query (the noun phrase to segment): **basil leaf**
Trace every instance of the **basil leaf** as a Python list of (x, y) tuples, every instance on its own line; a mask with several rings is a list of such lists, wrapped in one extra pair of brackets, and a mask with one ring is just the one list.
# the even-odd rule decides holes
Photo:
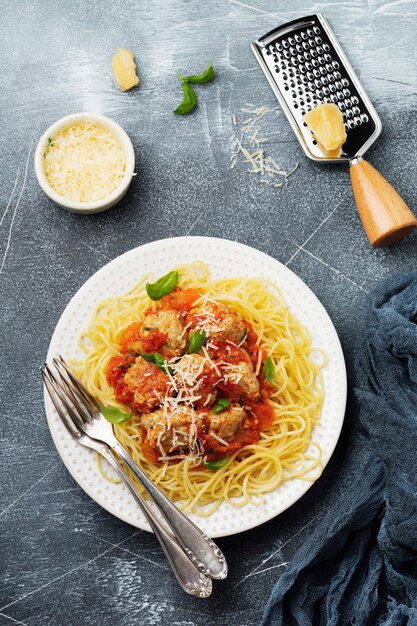
[(131, 418), (133, 414), (126, 413), (117, 408), (113, 407), (101, 407), (100, 411), (107, 421), (113, 424), (117, 423), (121, 423)]
[(275, 385), (275, 368), (272, 359), (268, 356), (265, 361), (264, 366), (264, 372), (265, 376), (270, 383), (274, 385)]
[(168, 374), (169, 372), (172, 376), (173, 372), (172, 367), (168, 366), (166, 358), (161, 355), (162, 354), (156, 353), (152, 356), (154, 356), (154, 362), (156, 365), (163, 373)]
[(151, 362), (155, 363), (155, 364), (163, 373), (167, 374), (168, 372), (172, 375), (173, 371), (172, 368), (167, 365), (167, 361), (165, 357), (158, 353), (143, 353), (139, 351), (140, 356), (145, 360)]
[(154, 362), (160, 370), (161, 368), (163, 372), (165, 369), (166, 360), (163, 356), (158, 353), (156, 353), (152, 356), (154, 356)]
[(226, 398), (219, 398), (216, 403), (211, 410), (211, 412), (216, 414), (221, 412), (228, 408), (230, 405), (230, 400)]
[(146, 290), (149, 297), (154, 301), (160, 300), (163, 296), (169, 294), (174, 290), (177, 285), (179, 276), (177, 270), (168, 273), (160, 278), (153, 284), (149, 283), (146, 284)]
[(203, 462), (203, 466), (207, 469), (214, 471), (219, 469), (223, 467), (227, 464), (228, 460), (227, 456), (213, 461), (207, 462)]
[(207, 336), (204, 330), (196, 330), (198, 331), (193, 331), (190, 335), (189, 345), (187, 350), (188, 354), (196, 353), (200, 350), (202, 346), (204, 346), (207, 340)]
[(214, 70), (212, 64), (209, 64), (205, 70), (201, 75), (193, 76), (186, 77), (185, 81), (196, 84), (201, 84), (206, 83), (212, 80), (214, 76)]
[(183, 91), (183, 99), (181, 103), (173, 112), (177, 114), (182, 115), (189, 113), (196, 107), (197, 103), (197, 98), (193, 88), (187, 83), (185, 78), (181, 76), (180, 77), (182, 81)]

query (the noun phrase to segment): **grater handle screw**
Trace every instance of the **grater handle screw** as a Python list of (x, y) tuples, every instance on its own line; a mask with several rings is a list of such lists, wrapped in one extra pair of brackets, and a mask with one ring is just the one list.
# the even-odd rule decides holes
[(371, 165), (361, 157), (356, 157), (350, 161), (350, 173), (354, 197), (364, 229), (372, 246), (377, 247), (383, 247), (391, 245), (399, 241), (412, 232), (417, 226), (417, 219), (399, 195), (387, 180)]

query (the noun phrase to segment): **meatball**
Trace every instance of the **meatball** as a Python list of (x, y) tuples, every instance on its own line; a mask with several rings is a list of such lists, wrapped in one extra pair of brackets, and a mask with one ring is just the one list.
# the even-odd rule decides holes
[(152, 449), (156, 449), (161, 453), (170, 453), (176, 450), (196, 450), (198, 446), (197, 435), (206, 430), (204, 417), (205, 413), (195, 410), (190, 407), (182, 407), (176, 411), (166, 414), (162, 408), (146, 414), (142, 415), (141, 424), (146, 432), (146, 440)]
[(146, 361), (142, 357), (138, 357), (133, 365), (129, 368), (124, 377), (124, 383), (133, 394), (133, 399), (130, 404), (132, 408), (135, 412), (147, 412), (159, 406), (161, 396), (165, 396), (168, 391), (168, 387), (169, 379), (154, 363)]
[(219, 375), (206, 358), (198, 354), (186, 354), (174, 366), (175, 379), (178, 386), (178, 393), (182, 398), (193, 397), (193, 404), (200, 406), (207, 406), (213, 403), (217, 395), (214, 385), (219, 381)]
[(217, 303), (208, 302), (203, 306), (197, 307), (191, 311), (187, 318), (187, 328), (204, 330), (209, 338), (215, 341), (228, 341), (239, 344), (245, 336), (246, 332), (246, 328), (242, 319), (239, 315), (231, 311), (224, 305)]
[(146, 315), (141, 326), (139, 335), (141, 346), (143, 352), (158, 352), (165, 357), (169, 359), (177, 356), (181, 356), (186, 350), (188, 343), (188, 336), (181, 319), (180, 312), (173, 310), (162, 310)]
[(224, 366), (223, 371), (223, 377), (233, 385), (237, 394), (240, 397), (247, 400), (254, 401), (259, 400), (260, 390), (259, 383), (253, 370), (253, 366), (250, 362), (242, 361), (237, 364), (229, 364)]
[(246, 417), (246, 413), (242, 406), (238, 404), (231, 404), (227, 409), (217, 414), (210, 414), (209, 417), (210, 423), (208, 432), (209, 436), (214, 434), (223, 439), (229, 439), (234, 437), (239, 429), (244, 418)]
[(250, 402), (258, 400), (260, 395), (260, 387), (259, 382), (255, 374), (252, 363), (248, 354), (245, 350), (236, 348), (230, 348), (230, 354), (225, 355), (223, 359), (217, 362), (222, 374), (222, 378), (217, 387), (226, 392), (227, 396), (234, 400), (238, 400), (242, 399)]

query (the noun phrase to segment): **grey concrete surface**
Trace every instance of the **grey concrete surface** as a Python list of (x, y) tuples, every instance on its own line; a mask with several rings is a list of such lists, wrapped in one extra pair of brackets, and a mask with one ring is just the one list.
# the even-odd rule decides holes
[[(0, 88), (0, 311), (1, 317), (0, 436), (0, 626), (166, 625), (179, 626), (227, 625), (248, 626), (258, 623), (272, 586), (316, 522), (359, 471), (367, 452), (357, 441), (352, 366), (363, 301), (376, 282), (393, 272), (417, 268), (416, 233), (394, 248), (371, 250), (358, 219), (346, 167), (315, 165), (305, 158), (250, 50), (250, 42), (282, 22), (319, 10), (328, 18), (381, 117), (384, 132), (368, 154), (370, 161), (394, 184), (411, 207), (417, 210), (416, 9), (415, 1), (364, 0), (321, 2), (270, 0), (216, 0), (208, 2), (174, 0), (65, 2), (1, 0)], [(188, 234), (223, 237), (250, 244), (286, 264), (310, 286), (326, 307), (339, 333), (348, 365), (349, 401), (342, 438), (321, 479), (287, 512), (255, 530), (219, 541), (230, 563), (230, 575), (206, 602), (186, 597), (177, 586), (152, 535), (133, 529), (99, 508), (73, 481), (56, 452), (45, 421), (40, 370), (54, 328), (69, 299), (86, 280), (107, 261), (132, 248), (157, 239)], [(33, 167), (34, 146), (42, 133), (55, 119), (83, 109), (107, 114), (125, 127), (135, 147), (138, 173), (122, 203), (106, 213), (89, 217), (70, 214), (49, 201), (37, 184)], [(262, 120), (262, 133), (269, 138), (268, 151), (285, 169), (300, 164), (283, 189), (263, 184), (240, 162), (230, 170), (231, 118), (248, 102), (274, 111)], [(172, 113), (181, 96), (177, 73), (199, 73), (211, 59), (216, 69), (216, 81), (199, 89), (199, 107), (191, 116), (179, 117)], [(109, 62), (119, 46), (134, 51), (142, 84), (133, 92), (121, 93), (113, 84)]]

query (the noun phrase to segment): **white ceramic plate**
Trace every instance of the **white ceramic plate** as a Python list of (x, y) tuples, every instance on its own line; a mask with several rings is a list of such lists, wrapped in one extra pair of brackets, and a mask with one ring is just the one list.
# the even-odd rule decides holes
[[(152, 272), (155, 279), (180, 264), (200, 260), (208, 265), (213, 279), (228, 276), (264, 276), (277, 284), (282, 290), (288, 305), (299, 321), (311, 330), (314, 345), (324, 349), (328, 357), (328, 364), (324, 370), (325, 398), (320, 424), (313, 430), (313, 438), (322, 448), (324, 466), (329, 461), (337, 442), (343, 422), (346, 402), (346, 374), (343, 354), (336, 331), (325, 309), (309, 288), (288, 268), (269, 256), (245, 245), (226, 240), (204, 237), (183, 237), (156, 241), (131, 250), (110, 262), (91, 277), (79, 290), (68, 304), (55, 329), (48, 352), (48, 360), (60, 353), (66, 358), (77, 358), (82, 356), (77, 339), (90, 320), (93, 309), (98, 302), (109, 296), (121, 294), (148, 272)], [(102, 478), (98, 471), (94, 454), (73, 441), (62, 425), (48, 398), (44, 396), (49, 427), (56, 447), (67, 468), (83, 490), (100, 505), (119, 518), (139, 528), (150, 531), (149, 526), (125, 487), (112, 484)], [(227, 536), (256, 527), (281, 513), (299, 499), (312, 484), (295, 478), (286, 482), (273, 492), (266, 495), (262, 506), (248, 505), (237, 509), (223, 502), (215, 513), (207, 518), (189, 515), (211, 537)]]

